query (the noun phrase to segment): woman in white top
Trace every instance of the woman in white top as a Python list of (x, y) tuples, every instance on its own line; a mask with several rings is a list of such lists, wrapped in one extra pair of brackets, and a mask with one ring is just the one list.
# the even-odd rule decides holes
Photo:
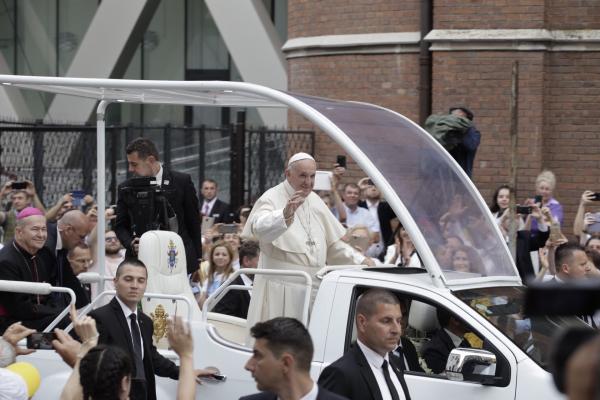
[(232, 261), (234, 257), (234, 252), (229, 244), (223, 241), (218, 241), (212, 247), (210, 253), (208, 274), (202, 285), (199, 303), (201, 308), (207, 298), (220, 287), (222, 283), (226, 281), (230, 275), (234, 272)]
[(400, 224), (395, 233), (394, 239), (395, 243), (392, 245), (388, 246), (384, 260), (384, 264), (393, 264), (399, 266), (421, 268), (422, 264), (413, 243), (405, 229)]

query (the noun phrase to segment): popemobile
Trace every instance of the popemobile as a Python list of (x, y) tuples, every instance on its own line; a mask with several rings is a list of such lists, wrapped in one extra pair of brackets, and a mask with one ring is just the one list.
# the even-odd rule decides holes
[[(148, 267), (148, 289), (142, 304), (145, 313), (154, 317), (154, 339), (162, 354), (176, 361), (177, 355), (168, 349), (164, 336), (164, 319), (173, 315), (186, 315), (191, 324), (194, 338), (194, 363), (197, 368), (215, 366), (226, 379), (198, 386), (197, 399), (233, 399), (256, 392), (255, 381), (243, 367), (252, 353), (246, 320), (210, 311), (229, 290), (249, 290), (244, 286), (230, 284), (241, 274), (286, 275), (299, 277), (306, 286), (302, 317), (312, 336), (315, 349), (311, 372), (315, 381), (323, 369), (341, 356), (355, 339), (354, 312), (358, 296), (371, 287), (387, 288), (411, 303), (406, 334), (415, 345), (423, 372), (405, 371), (405, 378), (413, 400), (439, 398), (468, 400), (488, 399), (548, 400), (564, 398), (555, 389), (548, 368), (551, 335), (560, 327), (581, 324), (576, 318), (525, 317), (523, 313), (525, 290), (505, 243), (486, 205), (474, 185), (452, 158), (430, 135), (404, 116), (376, 105), (304, 96), (242, 82), (150, 81), (43, 77), (0, 75), (0, 84), (35, 90), (97, 99), (97, 171), (105, 171), (105, 115), (113, 102), (194, 105), (225, 107), (285, 107), (302, 115), (339, 144), (373, 181), (393, 209), (414, 243), (424, 268), (414, 268), (343, 266), (325, 267), (312, 276), (304, 272), (265, 269), (236, 271), (206, 302), (203, 311), (198, 308), (188, 283), (183, 242), (174, 232), (150, 231), (141, 236), (140, 258)], [(441, 308), (460, 322), (468, 334), (470, 347), (452, 349), (444, 371), (436, 374), (426, 366), (420, 354), (429, 334), (440, 328), (436, 314)], [(70, 370), (53, 350), (40, 350), (20, 359), (36, 365), (42, 376), (42, 383), (34, 399), (57, 399)], [(457, 236), (478, 254), (469, 271), (453, 271), (448, 262), (446, 237)], [(66, 289), (42, 284), (0, 281), (0, 290), (45, 294)], [(157, 377), (158, 399), (173, 399), (177, 381)], [(103, 266), (105, 221), (98, 219), (98, 264)], [(78, 313), (80, 317), (105, 302), (115, 292), (103, 292)], [(439, 219), (458, 205), (468, 211), (442, 227)], [(99, 275), (82, 274), (85, 282), (96, 281), (102, 287), (104, 279), (102, 270)], [(314, 303), (310, 304), (310, 289), (315, 279), (321, 281)], [(99, 173), (97, 193), (105, 193), (105, 174)], [(105, 209), (105, 196), (98, 196), (98, 208)]]

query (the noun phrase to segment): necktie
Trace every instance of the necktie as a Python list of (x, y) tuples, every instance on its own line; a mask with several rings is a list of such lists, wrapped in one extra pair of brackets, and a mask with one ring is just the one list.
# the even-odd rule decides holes
[(130, 316), (130, 322), (131, 330), (134, 352), (134, 358), (136, 370), (135, 378), (140, 379), (145, 379), (144, 367), (143, 363), (142, 354), (141, 338), (140, 331), (138, 325), (136, 321), (136, 316), (133, 312)]
[(206, 203), (205, 202), (203, 210), (203, 214), (204, 216), (208, 216), (209, 214), (209, 205), (210, 204)]
[(400, 347), (399, 345), (395, 351), (397, 354), (399, 358), (399, 366), (402, 371), (406, 371), (407, 370), (407, 366), (405, 360), (404, 353), (403, 355), (403, 350), (401, 346)]
[(392, 400), (399, 400), (399, 396), (393, 383), (390, 376), (388, 368), (388, 364), (387, 360), (384, 359), (382, 366), (382, 369), (386, 384), (390, 393)]

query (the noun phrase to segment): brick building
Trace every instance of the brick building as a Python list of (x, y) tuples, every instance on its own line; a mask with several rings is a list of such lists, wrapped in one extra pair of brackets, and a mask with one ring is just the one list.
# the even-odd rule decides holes
[[(283, 48), (288, 62), (288, 85), (290, 91), (332, 98), (372, 102), (395, 110), (416, 121), (421, 119), (419, 104), (425, 99), (432, 113), (446, 112), (452, 105), (465, 105), (475, 112), (475, 122), (482, 134), (482, 142), (477, 154), (473, 180), (487, 201), (496, 187), (509, 181), (511, 165), (510, 140), (510, 114), (511, 78), (513, 62), (519, 62), (518, 99), (518, 164), (517, 199), (533, 195), (535, 177), (544, 168), (556, 172), (558, 182), (555, 197), (565, 205), (565, 232), (570, 234), (573, 218), (583, 189), (600, 190), (600, 178), (597, 173), (600, 162), (600, 108), (597, 103), (600, 98), (600, 2), (592, 0), (577, 1), (549, 0), (474, 1), (470, 0), (396, 1), (338, 0), (320, 1), (290, 0), (288, 4), (288, 39)], [(342, 151), (322, 134), (317, 140), (316, 156), (328, 165)], [(431, 57), (431, 91), (420, 91), (420, 61), (424, 54)], [(350, 163), (350, 176), (357, 177), (361, 172)], [(419, 52), (423, 35), (428, 53)], [(291, 115), (291, 125), (303, 123)]]

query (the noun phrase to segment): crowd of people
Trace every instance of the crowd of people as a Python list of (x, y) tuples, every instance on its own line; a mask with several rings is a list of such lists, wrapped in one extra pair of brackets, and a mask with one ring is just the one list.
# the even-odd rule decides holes
[[(307, 153), (297, 153), (289, 159), (283, 182), (265, 192), (254, 204), (233, 209), (219, 198), (219, 184), (210, 178), (202, 181), (199, 198), (189, 175), (164, 168), (154, 143), (139, 137), (126, 147), (129, 170), (135, 176), (120, 185), (117, 206), (98, 211), (93, 198), (75, 191), (63, 195), (51, 209), (44, 208), (31, 181), (8, 180), (0, 191), (0, 200), (7, 205), (0, 213), (3, 247), (0, 251), (0, 280), (43, 282), (72, 289), (76, 295), (76, 309), (82, 309), (97, 293), (96, 286), (82, 284), (76, 277), (86, 271), (100, 271), (96, 243), (98, 218), (106, 218), (104, 274), (114, 279), (104, 286), (118, 293), (110, 303), (91, 312), (89, 317), (75, 321), (78, 345), (68, 345), (73, 339), (60, 330), (70, 322), (68, 318), (59, 321), (55, 348), (74, 370), (66, 390), (77, 398), (155, 398), (154, 374), (180, 380), (180, 399), (193, 397), (195, 377), (210, 377), (216, 371), (192, 369), (190, 329), (178, 318), (169, 322), (169, 342), (182, 361), (179, 367), (158, 354), (152, 340), (152, 320), (137, 309), (147, 284), (146, 265), (137, 259), (140, 236), (149, 229), (175, 230), (183, 240), (190, 286), (201, 309), (208, 299), (235, 271), (264, 268), (305, 271), (312, 276), (325, 265), (393, 265), (400, 268), (424, 268), (412, 239), (369, 176), (350, 183), (340, 162), (331, 167), (331, 190), (313, 191), (317, 162)], [(230, 291), (210, 311), (247, 319), (255, 340), (254, 355), (247, 365), (261, 388), (274, 392), (281, 398), (300, 398), (295, 394), (322, 391), (322, 398), (369, 398), (362, 387), (354, 387), (352, 364), (364, 359), (373, 365), (377, 385), (390, 391), (390, 398), (410, 398), (405, 382), (388, 356), (400, 343), (402, 304), (385, 293), (366, 294), (357, 306), (358, 345), (322, 373), (318, 386), (307, 375), (313, 348), (305, 328), (300, 324), (305, 288), (293, 277), (241, 274), (231, 284), (253, 287), (253, 291)], [(569, 243), (564, 233), (562, 204), (552, 196), (557, 182), (551, 171), (543, 171), (536, 180), (533, 196), (519, 200), (510, 186), (502, 184), (495, 192), (489, 207), (507, 244), (515, 247), (515, 261), (523, 282), (549, 279), (560, 283), (600, 276), (600, 213), (588, 212), (600, 195), (587, 189), (582, 195), (572, 232), (578, 241)], [(480, 221), (471, 221), (467, 207), (459, 199), (438, 219), (443, 244), (433, 250), (441, 269), (485, 276), (487, 268), (469, 228)], [(69, 304), (65, 295), (34, 295), (4, 292), (0, 294), (0, 332), (42, 330)], [(269, 367), (256, 357), (271, 353), (273, 366), (284, 357), (270, 346), (279, 340), (289, 346), (295, 375), (274, 377), (262, 383), (260, 377)], [(380, 311), (396, 322), (386, 344), (369, 329), (370, 317)], [(146, 210), (135, 195), (144, 189), (162, 206)], [(589, 326), (600, 327), (600, 314), (581, 317)], [(314, 299), (319, 282), (315, 278), (310, 296)]]

